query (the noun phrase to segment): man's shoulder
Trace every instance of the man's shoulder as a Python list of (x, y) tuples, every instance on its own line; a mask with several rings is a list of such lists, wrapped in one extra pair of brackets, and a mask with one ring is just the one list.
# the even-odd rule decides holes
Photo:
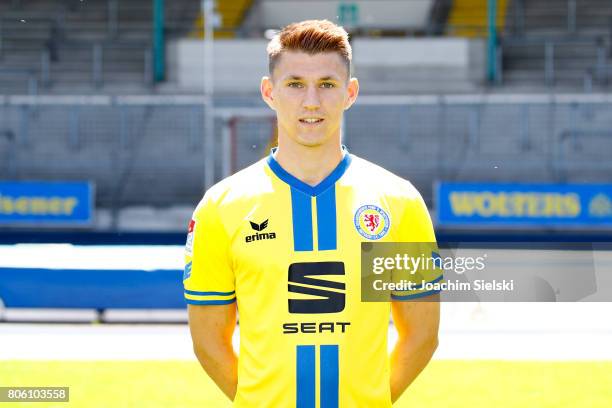
[(213, 206), (218, 209), (222, 209), (233, 204), (240, 203), (262, 194), (272, 191), (272, 187), (271, 180), (265, 169), (265, 159), (262, 159), (228, 177), (221, 180), (208, 189), (196, 209), (196, 212), (204, 206)]
[(406, 198), (420, 199), (420, 195), (418, 191), (410, 181), (397, 175), (381, 166), (355, 155), (351, 155), (352, 163), (350, 170), (347, 175), (347, 182), (360, 189), (370, 189), (384, 195), (389, 195)]

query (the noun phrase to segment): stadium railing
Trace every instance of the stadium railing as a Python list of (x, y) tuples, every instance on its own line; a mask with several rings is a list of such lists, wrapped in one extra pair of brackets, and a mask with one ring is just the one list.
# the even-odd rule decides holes
[[(109, 209), (148, 204), (160, 206), (197, 202), (203, 187), (205, 160), (214, 160), (214, 180), (218, 180), (264, 157), (274, 137), (274, 114), (255, 97), (241, 98), (218, 97), (215, 102), (215, 130), (213, 146), (206, 145), (202, 126), (205, 113), (203, 96), (42, 96), (0, 96), (0, 115), (3, 129), (12, 131), (21, 153), (15, 159), (14, 168), (20, 178), (64, 178), (68, 169), (96, 182), (98, 205)], [(428, 202), (432, 203), (432, 185), (435, 180), (460, 181), (521, 181), (562, 182), (576, 180), (596, 182), (604, 180), (611, 171), (606, 153), (611, 148), (612, 138), (581, 138), (581, 132), (606, 131), (612, 118), (612, 94), (558, 94), (521, 95), (493, 94), (480, 95), (361, 96), (345, 117), (345, 143), (352, 152), (376, 163), (384, 163), (388, 169), (413, 181)], [(582, 149), (571, 149), (562, 135), (573, 130), (582, 143)], [(563, 157), (556, 149), (561, 143), (564, 147)], [(590, 163), (599, 164), (598, 171)]]
[[(574, 126), (561, 132), (559, 136), (559, 142), (554, 147), (555, 161), (560, 164), (567, 161), (571, 163), (571, 166), (565, 166), (559, 165), (555, 166), (556, 176), (558, 180), (563, 181), (567, 180), (571, 175), (572, 169), (579, 165), (583, 169), (591, 169), (594, 171), (604, 171), (609, 173), (612, 169), (612, 165), (608, 162), (599, 162), (598, 158), (594, 158), (592, 154), (581, 158), (572, 158), (572, 153), (581, 152), (585, 149), (586, 144), (593, 146), (605, 145), (607, 141), (612, 140), (612, 130), (606, 129), (586, 129), (575, 124)], [(571, 119), (575, 122), (575, 117)]]
[(13, 80), (16, 78), (23, 79), (25, 83), (24, 89), (26, 87), (28, 95), (34, 96), (38, 94), (39, 88), (39, 82), (37, 74), (34, 70), (14, 69), (0, 68), (0, 81), (5, 80)]
[(610, 78), (612, 78), (612, 66), (600, 63), (587, 69), (585, 74), (584, 81), (584, 86), (585, 92), (593, 92), (593, 85), (596, 83), (600, 85), (607, 86), (610, 84)]

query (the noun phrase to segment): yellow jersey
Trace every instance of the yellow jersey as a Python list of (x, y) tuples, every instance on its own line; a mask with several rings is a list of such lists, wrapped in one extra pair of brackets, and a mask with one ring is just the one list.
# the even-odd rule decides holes
[[(307, 185), (287, 172), (270, 156), (223, 180), (208, 190), (197, 207), (190, 223), (186, 248), (184, 282), (186, 303), (197, 305), (216, 305), (236, 302), (239, 313), (240, 339), (237, 393), (234, 402), (235, 407), (295, 407), (302, 408), (373, 407), (391, 407), (387, 337), (390, 318), (390, 302), (361, 302), (360, 250), (362, 241), (435, 242), (435, 237), (427, 209), (417, 190), (407, 181), (365, 160), (350, 154), (344, 149), (343, 159), (332, 173), (315, 187)], [(422, 290), (394, 297), (397, 301), (435, 293)]]

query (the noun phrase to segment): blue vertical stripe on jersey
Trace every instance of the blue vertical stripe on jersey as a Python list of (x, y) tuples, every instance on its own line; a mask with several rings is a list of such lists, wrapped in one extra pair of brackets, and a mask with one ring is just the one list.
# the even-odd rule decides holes
[(339, 350), (338, 345), (320, 345), (320, 408), (338, 408), (339, 404)]
[(318, 250), (335, 250), (337, 246), (336, 207), (335, 186), (332, 186), (320, 194), (316, 196), (317, 221), (318, 241)]
[(292, 221), (293, 227), (294, 249), (296, 251), (313, 251), (313, 237), (312, 214), (311, 197), (307, 195), (295, 188), (291, 187)]
[(315, 395), (316, 391), (315, 378), (315, 345), (298, 345), (297, 348), (296, 375), (296, 408), (315, 408)]

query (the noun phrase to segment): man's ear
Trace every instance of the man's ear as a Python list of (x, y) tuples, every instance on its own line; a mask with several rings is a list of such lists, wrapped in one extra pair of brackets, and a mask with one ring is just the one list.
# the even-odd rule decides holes
[(273, 84), (271, 78), (267, 76), (263, 76), (261, 81), (260, 88), (262, 98), (267, 105), (272, 109), (275, 110), (274, 105), (274, 99), (272, 94), (273, 88)]
[(356, 100), (359, 92), (359, 84), (357, 78), (352, 77), (349, 81), (347, 88), (347, 99), (346, 99), (344, 108), (345, 110), (349, 109)]

